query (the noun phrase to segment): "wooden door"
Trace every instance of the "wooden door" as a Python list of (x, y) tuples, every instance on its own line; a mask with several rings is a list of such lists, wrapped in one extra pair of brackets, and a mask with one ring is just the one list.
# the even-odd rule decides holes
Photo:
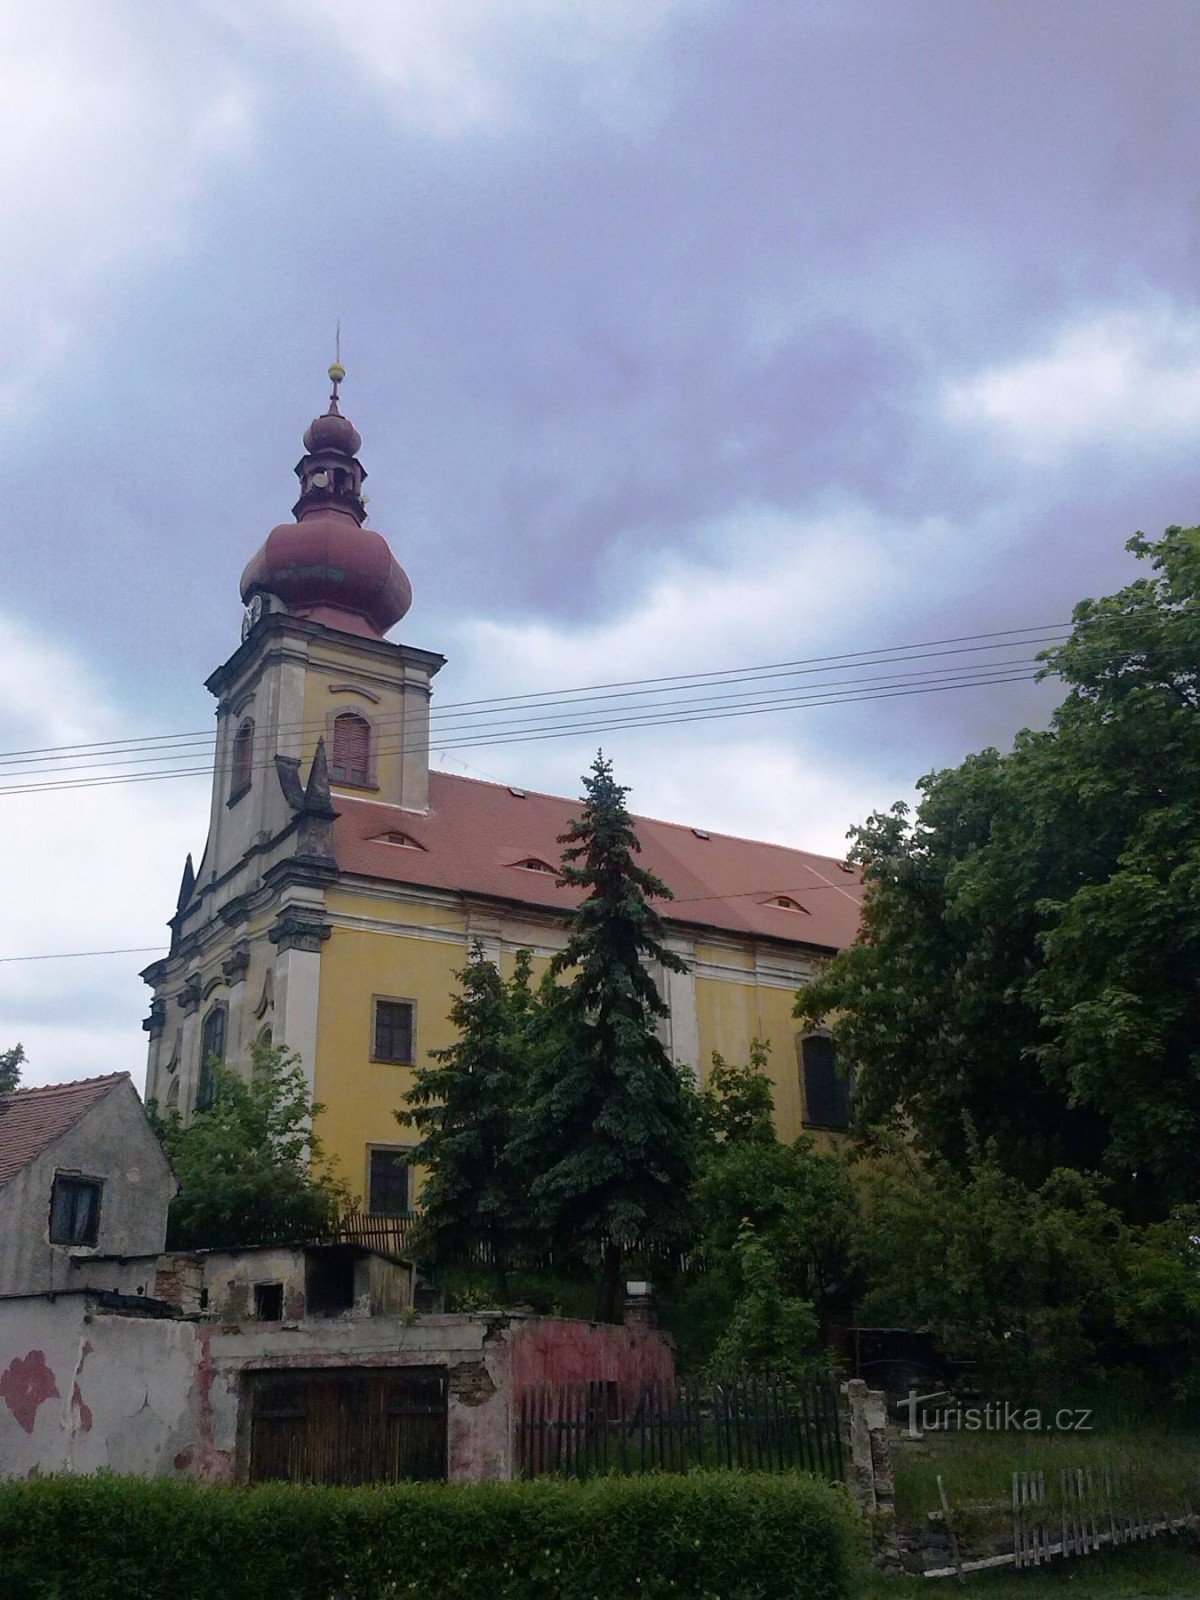
[(436, 1367), (314, 1370), (256, 1375), (251, 1386), (250, 1482), (277, 1480), (330, 1484), (361, 1484), (415, 1479), (445, 1480), (447, 1470), (446, 1447), (447, 1386), (445, 1369)]

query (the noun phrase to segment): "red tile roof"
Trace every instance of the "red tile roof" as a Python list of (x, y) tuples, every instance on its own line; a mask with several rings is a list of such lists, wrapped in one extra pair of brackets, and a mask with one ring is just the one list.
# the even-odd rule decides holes
[[(557, 887), (554, 876), (519, 863), (541, 860), (557, 870), (563, 848), (556, 841), (581, 811), (581, 802), (438, 772), (430, 773), (430, 810), (423, 814), (335, 793), (334, 849), (340, 868), (351, 874), (502, 899), (560, 911), (579, 904), (580, 891)], [(863, 889), (857, 869), (847, 872), (837, 859), (637, 816), (635, 820), (644, 865), (666, 882), (676, 898), (660, 907), (672, 922), (832, 949), (851, 944), (857, 931)], [(782, 898), (795, 904), (784, 906), (770, 904)]]
[(4, 1185), (41, 1153), (118, 1083), (131, 1081), (129, 1072), (120, 1072), (99, 1077), (19, 1090), (0, 1097), (0, 1188)]

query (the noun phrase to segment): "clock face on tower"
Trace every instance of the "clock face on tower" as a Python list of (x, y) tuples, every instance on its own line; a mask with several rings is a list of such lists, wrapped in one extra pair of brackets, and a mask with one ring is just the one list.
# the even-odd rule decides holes
[(242, 640), (245, 641), (255, 624), (260, 620), (265, 610), (265, 603), (261, 593), (255, 593), (245, 610), (242, 623), (241, 634)]

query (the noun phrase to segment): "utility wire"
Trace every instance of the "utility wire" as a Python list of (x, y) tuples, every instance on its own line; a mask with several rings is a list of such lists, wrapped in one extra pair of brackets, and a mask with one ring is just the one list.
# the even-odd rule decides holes
[[(1040, 674), (1035, 671), (1012, 671), (1003, 666), (996, 669), (1003, 675), (981, 676), (941, 683), (873, 688), (861, 693), (850, 687), (831, 694), (824, 685), (818, 693), (765, 703), (759, 702), (724, 710), (676, 708), (665, 714), (646, 717), (636, 707), (625, 708), (624, 714), (612, 715), (605, 721), (585, 720), (564, 726), (546, 729), (542, 723), (527, 724), (523, 729), (479, 731), (472, 736), (428, 743), (429, 753), (488, 745), (502, 745), (578, 735), (722, 719), (734, 716), (760, 715), (764, 712), (859, 702), (972, 687), (987, 687), (1021, 681), (1034, 681)], [(160, 773), (133, 772), (99, 777), (68, 778), (49, 782), (0, 786), (0, 795), (40, 793), (212, 774), (210, 765), (180, 768)], [(395, 754), (426, 747), (424, 740), (407, 746), (379, 747), (378, 754)]]
[[(120, 753), (78, 761), (67, 760), (35, 770), (11, 769), (0, 774), (4, 778), (40, 778), (75, 772), (95, 774), (127, 772), (138, 767), (177, 763), (189, 757), (172, 754)], [(893, 682), (932, 680), (959, 675), (970, 676), (1017, 668), (1037, 669), (1036, 659), (962, 663), (878, 678), (860, 676), (827, 680), (818, 686), (820, 690)], [(636, 705), (596, 705), (592, 715), (606, 716), (676, 707), (687, 709), (733, 701), (752, 701), (757, 696), (793, 696), (801, 686), (791, 684), (774, 689), (754, 688), (719, 694), (705, 693), (682, 700), (648, 700), (643, 690)], [(551, 724), (580, 715), (578, 704), (560, 701), (549, 707), (530, 708), (531, 718), (521, 722), (525, 710), (479, 715), (447, 731), (453, 734), (473, 734), (489, 729), (503, 731)], [(376, 753), (394, 753), (413, 744), (411, 737), (396, 747), (376, 738)], [(760, 679), (725, 680), (729, 682), (764, 684), (776, 682), (779, 675), (771, 673)], [(383, 718), (373, 721), (372, 731), (376, 736), (385, 723), (395, 720)], [(260, 770), (271, 765), (271, 757), (252, 764)], [(499, 714), (508, 717), (508, 721), (491, 720)], [(430, 732), (440, 734), (443, 729), (434, 726)], [(42, 757), (43, 762), (56, 761), (54, 757)]]
[[(1058, 641), (1052, 638), (1017, 639), (1016, 635), (1047, 634), (1071, 628), (1071, 623), (1051, 623), (905, 644), (759, 665), (646, 678), (447, 703), (433, 710), (430, 718), (439, 719), (490, 706), (513, 706), (525, 701), (530, 707), (564, 698), (575, 702), (582, 697), (619, 698), (615, 691), (643, 692), (647, 689), (671, 684), (688, 687), (791, 672), (833, 670), (850, 665), (883, 665), (932, 654), (965, 655), (969, 650), (941, 650), (942, 646), (961, 645), (983, 650), (990, 648), (1017, 648)], [(7, 764), (37, 758), (95, 751), (119, 752), (151, 747), (182, 748), (193, 743), (211, 745), (216, 735), (209, 729), (77, 743), (0, 752), (0, 763)], [(279, 733), (299, 733), (325, 728), (324, 719), (314, 722), (280, 723)]]

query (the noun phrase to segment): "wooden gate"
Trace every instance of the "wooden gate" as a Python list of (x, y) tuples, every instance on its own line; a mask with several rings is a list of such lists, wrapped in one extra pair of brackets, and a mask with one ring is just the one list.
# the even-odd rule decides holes
[(251, 1390), (249, 1476), (251, 1483), (272, 1480), (327, 1484), (365, 1484), (409, 1479), (442, 1480), (446, 1479), (447, 1381), (444, 1367), (408, 1367), (404, 1368), (328, 1369), (254, 1375)]

